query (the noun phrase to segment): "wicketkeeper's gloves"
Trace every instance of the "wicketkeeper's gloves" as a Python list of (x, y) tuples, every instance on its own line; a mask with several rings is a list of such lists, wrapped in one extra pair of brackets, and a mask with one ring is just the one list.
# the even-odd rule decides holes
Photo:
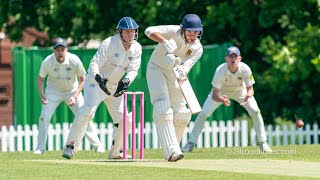
[(96, 74), (95, 79), (99, 85), (102, 90), (108, 95), (112, 95), (111, 94), (108, 89), (107, 90), (106, 84), (108, 80), (108, 78), (103, 78), (100, 74)]
[(119, 81), (117, 89), (114, 95), (114, 97), (118, 97), (122, 95), (123, 93), (127, 91), (130, 81), (129, 78), (125, 78)]

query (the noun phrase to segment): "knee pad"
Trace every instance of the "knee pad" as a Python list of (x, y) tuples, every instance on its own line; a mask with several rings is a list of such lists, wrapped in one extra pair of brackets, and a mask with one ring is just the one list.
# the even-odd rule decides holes
[(172, 121), (173, 119), (173, 111), (171, 107), (170, 108), (170, 103), (165, 101), (159, 101), (155, 103), (154, 102), (153, 113), (153, 119), (154, 123), (156, 123), (160, 121)]
[(174, 114), (173, 121), (175, 126), (187, 126), (191, 118), (192, 113), (191, 113), (190, 109), (184, 109), (179, 111)]

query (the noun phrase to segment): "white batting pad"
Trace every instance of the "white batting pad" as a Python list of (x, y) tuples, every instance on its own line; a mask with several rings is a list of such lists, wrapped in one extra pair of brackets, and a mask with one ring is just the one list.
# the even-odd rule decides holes
[(158, 138), (160, 142), (160, 144), (163, 150), (165, 155), (165, 159), (167, 160), (171, 157), (173, 153), (181, 153), (178, 143), (175, 133), (172, 121), (168, 121), (165, 120), (161, 121), (156, 121), (155, 123), (157, 131)]
[(174, 117), (174, 126), (177, 139), (177, 140), (179, 144), (184, 134), (184, 132), (187, 126), (188, 125), (191, 118), (191, 111), (189, 109), (185, 108), (177, 112), (175, 112)]

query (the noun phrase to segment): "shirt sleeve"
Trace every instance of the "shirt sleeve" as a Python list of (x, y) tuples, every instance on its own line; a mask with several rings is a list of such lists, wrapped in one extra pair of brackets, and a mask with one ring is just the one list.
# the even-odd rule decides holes
[(105, 63), (107, 60), (109, 48), (109, 41), (107, 41), (100, 46), (95, 54), (92, 59), (89, 66), (89, 73), (93, 75), (101, 73), (100, 72), (100, 67), (102, 67)]
[(200, 58), (202, 56), (203, 52), (202, 46), (198, 51), (196, 51), (194, 55), (186, 60), (183, 64), (183, 69), (185, 74), (187, 75), (191, 69)]
[(85, 75), (86, 73), (85, 69), (82, 62), (79, 57), (75, 55), (74, 58), (76, 59), (77, 65), (77, 76), (80, 77)]
[(221, 89), (222, 85), (223, 73), (221, 68), (217, 68), (213, 77), (212, 83), (211, 83), (214, 88)]
[(166, 38), (174, 37), (177, 32), (178, 30), (179, 32), (180, 27), (176, 25), (164, 25), (160, 26), (152, 26), (148, 27), (145, 31), (145, 33), (149, 38), (152, 33), (157, 32), (159, 33)]
[(130, 84), (132, 83), (138, 74), (138, 71), (140, 67), (141, 61), (142, 48), (139, 44), (139, 48), (138, 46), (135, 56), (133, 56), (132, 62), (130, 64), (127, 71), (126, 78), (129, 78), (130, 82)]
[(40, 77), (45, 78), (48, 74), (48, 67), (47, 63), (48, 65), (47, 61), (48, 62), (46, 58), (42, 63), (40, 68), (39, 75)]
[(246, 87), (251, 86), (255, 83), (254, 77), (253, 77), (251, 69), (247, 66), (246, 65), (244, 76), (244, 82), (246, 86)]

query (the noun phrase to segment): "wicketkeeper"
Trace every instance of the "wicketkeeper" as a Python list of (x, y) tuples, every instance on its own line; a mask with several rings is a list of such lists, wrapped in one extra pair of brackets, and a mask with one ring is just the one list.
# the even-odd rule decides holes
[[(138, 34), (138, 26), (134, 19), (130, 17), (124, 17), (119, 22), (117, 26), (117, 34), (104, 40), (92, 59), (88, 70), (88, 74), (84, 84), (84, 104), (77, 113), (73, 124), (62, 156), (65, 158), (70, 159), (76, 151), (77, 144), (79, 144), (84, 136), (85, 128), (93, 117), (99, 104), (103, 101), (107, 107), (114, 123), (113, 138), (113, 143), (109, 152), (108, 159), (119, 159), (123, 158), (122, 151), (121, 151), (123, 144), (123, 98), (122, 94), (127, 90), (129, 85), (133, 82), (137, 75), (140, 67), (142, 49), (141, 45), (137, 42)], [(129, 119), (128, 128), (131, 127), (131, 119)]]
[(222, 64), (217, 68), (212, 81), (212, 85), (213, 87), (211, 92), (208, 96), (203, 106), (202, 111), (197, 117), (192, 131), (189, 137), (189, 141), (182, 149), (182, 151), (187, 152), (191, 152), (197, 142), (199, 136), (202, 131), (205, 122), (208, 117), (222, 104), (226, 106), (230, 105), (230, 99), (234, 100), (244, 107), (252, 118), (255, 131), (256, 131), (258, 140), (262, 151), (270, 153), (272, 151), (267, 143), (266, 133), (265, 132), (263, 118), (262, 118), (260, 110), (254, 97), (254, 92), (253, 85), (255, 82), (250, 67), (241, 61), (242, 59), (239, 48), (232, 46), (227, 49), (227, 52), (225, 57), (226, 63)]
[(169, 161), (176, 161), (182, 159), (185, 155), (180, 151), (179, 143), (191, 118), (191, 111), (186, 107), (186, 103), (172, 68), (177, 65), (182, 67), (185, 76), (187, 75), (192, 67), (199, 59), (203, 53), (203, 49), (200, 42), (200, 38), (203, 32), (203, 26), (198, 15), (194, 14), (188, 14), (183, 19), (181, 25), (170, 25), (154, 26), (148, 27), (145, 31), (145, 33), (149, 38), (158, 43), (150, 58), (147, 68), (147, 81), (153, 107), (153, 121), (156, 126), (159, 141), (164, 152), (165, 159)]

